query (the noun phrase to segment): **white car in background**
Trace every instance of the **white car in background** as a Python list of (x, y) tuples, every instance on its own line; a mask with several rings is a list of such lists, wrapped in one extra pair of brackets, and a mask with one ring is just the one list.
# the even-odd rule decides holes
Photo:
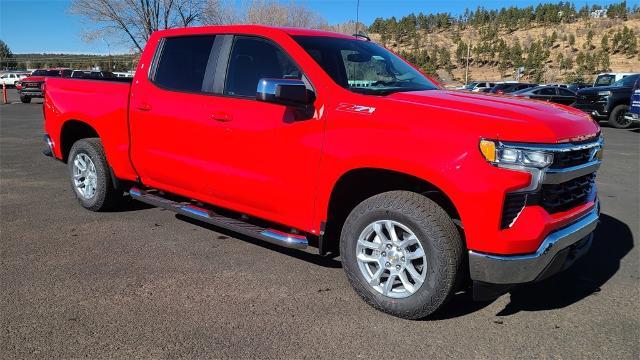
[(22, 79), (28, 76), (28, 74), (24, 73), (5, 73), (0, 76), (0, 85), (13, 86), (15, 87)]
[(479, 81), (475, 81), (459, 88), (457, 89), (459, 90), (463, 90), (475, 92), (479, 92), (483, 89), (494, 87), (496, 83), (495, 82)]

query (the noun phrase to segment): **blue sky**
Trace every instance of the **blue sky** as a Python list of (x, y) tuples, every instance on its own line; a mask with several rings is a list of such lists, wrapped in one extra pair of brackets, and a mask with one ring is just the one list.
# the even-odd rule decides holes
[[(0, 0), (0, 38), (6, 42), (14, 53), (38, 52), (95, 53), (120, 53), (128, 51), (128, 46), (106, 43), (100, 40), (88, 43), (81, 38), (82, 31), (91, 29), (93, 25), (85, 23), (79, 18), (68, 13), (69, 0)], [(448, 12), (459, 15), (466, 8), (474, 9), (479, 6), (487, 8), (499, 8), (516, 4), (521, 7), (537, 4), (541, 1), (519, 0), (486, 0), (482, 1), (470, 0), (360, 0), (360, 20), (368, 25), (377, 17), (402, 16), (412, 12)], [(319, 13), (331, 23), (338, 23), (355, 19), (356, 0), (299, 0)], [(575, 0), (574, 2), (578, 7), (586, 3), (604, 5), (618, 1), (607, 0), (595, 1)], [(638, 0), (626, 1), (631, 6), (638, 4)], [(560, 0), (549, 0), (546, 2), (556, 2)]]

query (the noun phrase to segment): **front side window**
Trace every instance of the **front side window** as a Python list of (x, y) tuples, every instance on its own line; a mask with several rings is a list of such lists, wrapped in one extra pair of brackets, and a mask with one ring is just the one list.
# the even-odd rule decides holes
[(162, 52), (156, 66), (153, 82), (164, 89), (191, 92), (201, 92), (207, 90), (202, 88), (209, 59), (215, 36), (209, 35), (207, 36), (188, 36), (182, 37), (166, 38), (162, 47)]
[(294, 36), (294, 40), (300, 44), (305, 50), (332, 79), (340, 86), (351, 91), (365, 94), (378, 95), (390, 94), (395, 92), (429, 90), (438, 89), (435, 85), (419, 72), (400, 58), (384, 48), (372, 42), (357, 39), (304, 36)]
[(255, 97), (258, 83), (261, 78), (286, 79), (302, 79), (302, 73), (295, 63), (278, 47), (269, 41), (260, 38), (246, 37), (238, 37), (235, 41), (230, 55), (225, 86), (224, 93), (228, 95), (238, 96)]
[(575, 94), (569, 90), (561, 88), (558, 90), (561, 96), (575, 96)]

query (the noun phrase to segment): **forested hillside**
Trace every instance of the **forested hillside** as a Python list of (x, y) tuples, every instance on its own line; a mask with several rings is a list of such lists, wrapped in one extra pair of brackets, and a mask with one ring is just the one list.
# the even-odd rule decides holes
[(625, 1), (605, 8), (607, 17), (595, 18), (594, 11), (604, 9), (596, 5), (578, 9), (570, 2), (561, 2), (556, 4), (541, 4), (535, 7), (517, 8), (513, 7), (496, 10), (476, 9), (455, 17), (448, 14), (411, 14), (399, 19), (393, 18), (378, 18), (368, 27), (372, 38), (397, 52), (429, 73), (435, 75), (447, 83), (464, 81), (468, 54), (470, 79), (487, 80), (514, 79), (516, 69), (524, 67), (522, 79), (537, 82), (549, 82), (591, 80), (594, 74), (604, 71), (640, 71), (640, 57), (638, 41), (640, 34), (640, 9), (636, 6), (630, 9)]

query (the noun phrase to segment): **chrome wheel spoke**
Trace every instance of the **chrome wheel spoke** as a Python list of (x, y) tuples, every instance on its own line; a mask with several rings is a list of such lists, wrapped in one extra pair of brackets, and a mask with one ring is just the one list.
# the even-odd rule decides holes
[(378, 263), (379, 261), (379, 259), (378, 258), (371, 255), (368, 255), (364, 253), (361, 253), (357, 256), (358, 260), (359, 260), (366, 263)]
[(369, 280), (369, 284), (372, 286), (379, 286), (380, 284), (381, 277), (384, 271), (384, 267), (380, 266), (379, 266), (378, 270), (372, 275), (371, 280)]
[(369, 249), (376, 250), (380, 249), (381, 244), (379, 243), (368, 241), (364, 239), (360, 239), (357, 244), (363, 248)]
[(398, 244), (398, 238), (394, 224), (390, 221), (386, 221), (385, 223), (385, 227), (390, 236), (390, 241), (395, 244)]
[(407, 272), (408, 272), (414, 282), (421, 285), (423, 282), (423, 278), (421, 274), (419, 274), (413, 265), (414, 264), (408, 264), (406, 267)]
[(407, 254), (407, 260), (413, 260), (421, 258), (425, 256), (424, 250), (423, 250), (421, 246), (414, 251)]
[(403, 285), (405, 289), (411, 293), (414, 293), (415, 291), (414, 285), (410, 283), (409, 279), (407, 277), (405, 272), (403, 270), (398, 276)]
[(412, 235), (402, 241), (402, 247), (406, 249), (408, 247), (416, 244), (418, 241), (417, 237), (413, 235)]
[(377, 237), (381, 243), (385, 243), (389, 242), (389, 240), (383, 232), (382, 228), (382, 224), (378, 223), (373, 224), (373, 228), (377, 236)]
[(391, 274), (385, 283), (383, 290), (383, 295), (387, 295), (392, 291), (393, 285), (397, 276), (398, 275), (392, 274)]

